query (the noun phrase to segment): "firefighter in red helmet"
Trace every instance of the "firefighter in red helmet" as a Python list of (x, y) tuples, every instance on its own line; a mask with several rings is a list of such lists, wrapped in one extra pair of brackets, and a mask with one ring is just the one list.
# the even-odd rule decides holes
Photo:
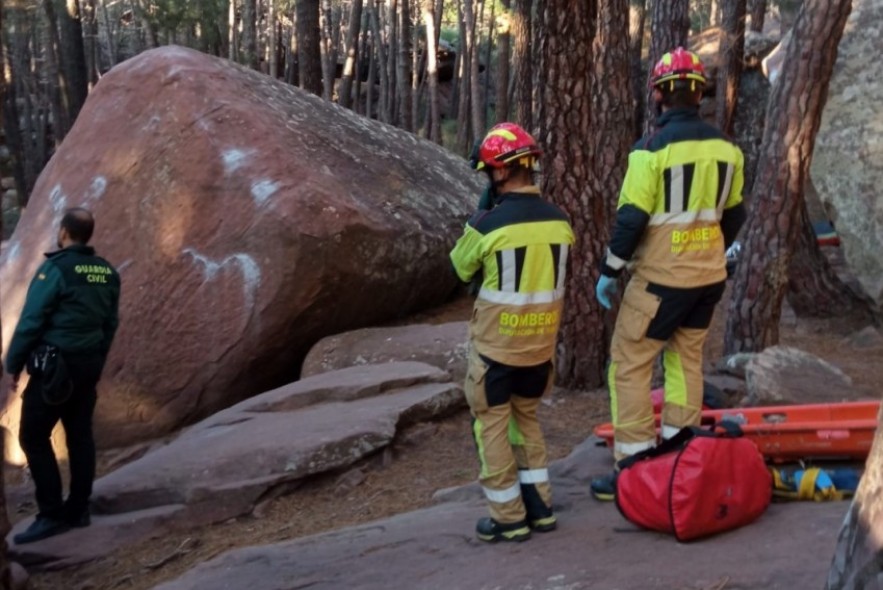
[[(654, 99), (661, 110), (656, 129), (633, 147), (619, 199), (615, 225), (595, 291), (601, 305), (609, 310), (617, 287), (617, 277), (628, 267), (631, 277), (623, 296), (612, 339), (608, 380), (614, 429), (614, 456), (618, 460), (655, 446), (657, 440), (650, 391), (653, 363), (662, 352), (665, 384), (665, 398), (661, 421), (661, 436), (668, 439), (684, 426), (699, 425), (703, 391), (702, 349), (713, 312), (723, 293), (727, 274), (725, 251), (734, 240), (746, 217), (742, 202), (743, 154), (722, 132), (699, 118), (698, 108), (706, 81), (705, 69), (697, 55), (680, 47), (662, 56), (652, 71), (651, 84)], [(608, 500), (615, 496), (615, 473), (592, 480), (591, 490), (597, 499)]]
[(480, 275), (481, 281), (470, 326), (470, 355), (465, 390), (473, 420), (473, 432), (480, 460), (480, 480), (491, 514), (477, 522), (477, 536), (484, 541), (524, 541), (535, 531), (546, 532), (557, 527), (552, 505), (544, 439), (536, 416), (541, 397), (551, 389), (554, 376), (553, 358), (564, 298), (564, 286), (568, 252), (574, 238), (568, 218), (559, 208), (543, 199), (533, 181), (533, 173), (540, 151), (534, 139), (518, 125), (503, 122), (490, 130), (475, 153), (475, 167), (486, 172), (490, 180), (492, 203), (471, 217), (450, 256), (456, 274), (465, 283)]

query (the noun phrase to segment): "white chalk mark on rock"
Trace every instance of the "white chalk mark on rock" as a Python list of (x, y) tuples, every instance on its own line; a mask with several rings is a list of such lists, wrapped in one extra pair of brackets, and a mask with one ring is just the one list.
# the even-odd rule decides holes
[(243, 293), (246, 307), (252, 312), (254, 311), (255, 297), (256, 292), (261, 282), (261, 271), (259, 265), (250, 255), (243, 253), (238, 253), (228, 256), (219, 262), (211, 259), (201, 254), (192, 248), (186, 248), (182, 252), (190, 256), (203, 267), (203, 272), (206, 282), (214, 280), (223, 269), (233, 265), (237, 266), (243, 275)]
[(63, 192), (60, 184), (56, 184), (51, 190), (49, 194), (50, 205), (56, 215), (60, 214), (65, 209), (67, 202), (67, 197)]
[(222, 157), (225, 173), (229, 174), (237, 170), (247, 163), (247, 161), (254, 152), (254, 150), (242, 150), (234, 148), (226, 150), (222, 153)]
[(257, 205), (263, 205), (274, 194), (278, 191), (279, 185), (277, 182), (266, 180), (261, 180), (252, 183), (251, 188), (251, 193), (254, 200)]
[(86, 190), (83, 201), (83, 205), (86, 206), (99, 199), (103, 196), (106, 190), (107, 184), (106, 178), (102, 176), (96, 176), (93, 180), (89, 188)]

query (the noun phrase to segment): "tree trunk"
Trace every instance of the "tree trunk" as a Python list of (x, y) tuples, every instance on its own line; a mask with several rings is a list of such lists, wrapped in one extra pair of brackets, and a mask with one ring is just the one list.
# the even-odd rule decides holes
[(726, 134), (731, 135), (733, 120), (741, 77), (744, 51), (745, 31), (746, 0), (727, 0), (724, 4), (723, 11), (722, 28), (720, 37), (719, 64), (717, 75), (716, 94), (716, 118), (717, 126)]
[[(594, 388), (602, 383), (604, 363), (607, 356), (606, 338), (598, 337), (604, 333), (603, 313), (590, 286), (594, 285), (609, 232), (610, 194), (599, 192), (594, 159), (602, 156), (613, 161), (619, 159), (614, 150), (598, 149), (598, 138), (594, 137), (593, 116), (602, 112), (593, 108), (593, 94), (592, 81), (603, 72), (604, 63), (594, 63), (593, 42), (599, 4), (594, 0), (545, 0), (542, 4), (543, 14), (540, 41), (545, 73), (540, 102), (540, 144), (544, 147), (542, 193), (560, 205), (569, 215), (578, 239), (571, 251), (568, 269), (567, 290), (556, 365), (560, 384), (576, 388)], [(624, 25), (621, 36), (623, 52), (620, 56), (623, 73), (627, 64), (627, 33)], [(626, 94), (631, 94), (624, 73)]]
[(278, 79), (278, 48), (279, 44), (278, 27), (278, 20), (276, 10), (276, 0), (268, 0), (268, 43), (269, 47), (268, 64), (268, 73), (271, 78)]
[[(229, 0), (228, 9), (228, 59), (231, 61), (238, 61), (237, 48), (238, 48), (236, 31), (237, 29), (236, 6), (236, 0)], [(102, 0), (104, 5), (107, 0)]]
[(349, 20), (349, 25), (345, 43), (345, 60), (338, 95), (338, 103), (345, 108), (351, 108), (353, 103), (352, 98), (353, 79), (358, 73), (357, 69), (360, 57), (358, 51), (358, 42), (361, 29), (363, 0), (353, 0)]
[(814, 143), (819, 126), (837, 53), (837, 47), (851, 8), (851, 0), (807, 0), (797, 18), (780, 75), (772, 91), (766, 115), (766, 126), (749, 218), (743, 233), (743, 247), (735, 273), (734, 287), (727, 319), (725, 342), (725, 353), (756, 352), (778, 343), (781, 305), (788, 286), (788, 273), (801, 232), (804, 228), (801, 218), (805, 204), (804, 189), (811, 163)]
[[(489, 108), (490, 92), (490, 85), (492, 72), (491, 68), (494, 42), (495, 20), (495, 10), (496, 2), (491, 0), (489, 24), (487, 28), (487, 43), (485, 49), (485, 71), (483, 88), (482, 107), (482, 115), (486, 127), (487, 125)], [(484, 18), (483, 14), (486, 3), (482, 0), (482, 21)], [(480, 32), (483, 27), (479, 27), (479, 40), (480, 38)]]
[(502, 19), (497, 35), (497, 65), (496, 88), (496, 106), (495, 121), (498, 123), (509, 120), (509, 100), (511, 45), (510, 29), (512, 16), (511, 11), (511, 0), (502, 0), (501, 4), (503, 13)]
[(721, 12), (722, 14), (721, 2), (727, 3), (731, 0), (711, 0), (709, 11), (709, 18), (708, 27), (714, 27), (719, 26), (721, 22)]
[(335, 64), (333, 61), (333, 33), (332, 0), (322, 0), (320, 17), (321, 37), (321, 43), (320, 48), (322, 64), (323, 78), (323, 91), (322, 95), (325, 100), (331, 101), (333, 96), (335, 75)]
[(468, 154), (471, 149), (472, 137), (470, 133), (471, 81), (471, 44), (468, 40), (463, 8), (465, 3), (473, 0), (458, 0), (458, 20), (461, 40), (459, 50), (462, 55), (458, 72), (459, 80), (458, 86), (459, 92), (457, 123), (457, 150), (462, 154)]
[[(653, 67), (663, 55), (679, 46), (686, 47), (690, 23), (689, 16), (689, 0), (654, 0), (651, 6), (651, 36), (649, 54), (648, 83), (652, 74)], [(652, 90), (649, 85), (645, 87), (645, 102), (647, 106), (645, 113), (645, 133), (654, 130), (657, 115), (656, 106), (652, 98)]]
[(388, 106), (387, 121), (392, 124), (396, 124), (398, 108), (397, 89), (397, 58), (398, 54), (397, 15), (398, 11), (397, 4), (397, 0), (387, 0), (388, 40), (388, 56), (387, 69), (388, 73), (387, 80), (389, 85), (388, 90)]
[(68, 116), (71, 111), (68, 94), (62, 90), (65, 86), (65, 82), (62, 69), (59, 63), (59, 54), (61, 47), (58, 31), (57, 18), (54, 4), (54, 0), (43, 0), (43, 6), (46, 19), (46, 27), (47, 41), (43, 49), (46, 68), (46, 77), (48, 81), (47, 91), (52, 109), (53, 128), (56, 145), (60, 144), (69, 129), (72, 122)]
[(354, 111), (360, 114), (365, 114), (362, 110), (363, 104), (361, 99), (362, 93), (362, 65), (371, 50), (368, 41), (370, 27), (368, 23), (368, 14), (363, 10), (361, 16), (361, 22), (358, 46), (358, 57), (355, 69), (356, 71), (354, 89)]
[(388, 89), (388, 76), (386, 47), (381, 31), (379, 15), (381, 11), (381, 0), (376, 0), (376, 4), (370, 15), (370, 20), (377, 50), (377, 68), (379, 71), (379, 94), (378, 119), (387, 123), (389, 122), (388, 113), (388, 104), (389, 100)]
[(85, 28), (84, 41), (84, 47), (87, 69), (87, 79), (88, 87), (91, 88), (97, 83), (99, 75), (99, 32), (96, 0), (84, 0), (83, 8)]
[(854, 310), (862, 310), (869, 313), (869, 303), (838, 277), (827, 258), (819, 247), (806, 206), (803, 206), (797, 222), (800, 226), (794, 253), (790, 263), (788, 274), (788, 302), (799, 317), (835, 317)]
[[(12, 585), (11, 572), (8, 559), (6, 537), (11, 528), (8, 516), (5, 492), (5, 481), (4, 477), (5, 465), (5, 460), (0, 460), (0, 590), (12, 590)], [(5, 437), (0, 435), (0, 459), (5, 457)], [(2, 76), (0, 76), (0, 104), (5, 100), (4, 84)], [(2, 216), (0, 216), (0, 235), (2, 235)], [(0, 16), (0, 30), (2, 30), (2, 16)], [(3, 374), (2, 366), (0, 366), (0, 379)], [(0, 71), (3, 67), (2, 59), (0, 59)], [(0, 345), (0, 354), (2, 354), (2, 345)]]
[(372, 29), (373, 9), (370, 0), (367, 9), (367, 23), (366, 27), (370, 33), (366, 45), (368, 56), (368, 68), (366, 94), (365, 116), (373, 119), (376, 88), (375, 80), (377, 76), (377, 67), (376, 46), (378, 42), (377, 38)]
[(750, 30), (756, 32), (762, 32), (764, 24), (767, 7), (767, 0), (748, 0), (748, 10), (750, 17)]
[[(414, 25), (413, 15), (410, 21), (411, 43), (411, 62), (412, 72), (410, 84), (410, 90), (411, 106), (410, 110), (411, 118), (411, 129), (416, 135), (420, 128), (420, 105), (421, 93), (423, 86), (421, 80), (425, 80), (427, 53), (425, 47), (421, 50), (420, 43), (420, 27)], [(410, 9), (412, 16), (414, 10), (420, 13), (419, 0), (413, 0), (414, 4)]]
[(88, 95), (89, 83), (89, 76), (84, 45), (82, 24), (78, 0), (66, 0), (64, 4), (66, 9), (61, 11), (60, 26), (60, 40), (59, 53), (65, 86), (64, 90), (67, 97), (68, 118), (72, 126), (77, 117)]
[(634, 114), (633, 118), (635, 139), (639, 138), (642, 132), (647, 92), (646, 82), (647, 78), (642, 62), (642, 55), (646, 16), (646, 6), (647, 0), (630, 0), (630, 15), (629, 30), (631, 77), (633, 89)]
[(533, 0), (515, 0), (516, 6), (513, 22), (514, 50), (513, 61), (516, 65), (516, 121), (523, 127), (529, 130), (533, 128), (533, 64), (532, 39), (533, 35), (532, 18)]
[(469, 56), (469, 85), (471, 93), (470, 97), (472, 130), (475, 137), (481, 137), (485, 130), (485, 119), (482, 107), (480, 79), (479, 81), (480, 54), (476, 28), (475, 0), (464, 0), (464, 17), (466, 28), (466, 42), (468, 46), (467, 52)]
[(241, 55), (243, 64), (253, 69), (258, 69), (259, 65), (257, 46), (257, 5), (256, 0), (243, 0), (242, 7), (242, 36)]
[(299, 0), (296, 4), (298, 59), (299, 86), (303, 89), (320, 96), (322, 95), (322, 71), (320, 45), (319, 16), (319, 0)]
[(440, 121), (440, 108), (438, 88), (437, 38), (436, 33), (435, 9), (434, 0), (423, 0), (423, 17), (426, 33), (427, 60), (428, 98), (429, 105), (428, 124), (428, 137), (431, 141), (442, 144)]
[(412, 26), (410, 18), (410, 0), (400, 0), (398, 11), (398, 48), (399, 54), (397, 62), (398, 99), (398, 112), (397, 125), (408, 131), (414, 131), (412, 124), (411, 77), (414, 73), (412, 69), (411, 54)]
[(115, 29), (111, 24), (109, 13), (107, 6), (107, 0), (99, 0), (99, 8), (102, 14), (102, 19), (104, 23), (108, 49), (108, 54), (111, 68), (118, 63), (118, 50), (115, 37)]

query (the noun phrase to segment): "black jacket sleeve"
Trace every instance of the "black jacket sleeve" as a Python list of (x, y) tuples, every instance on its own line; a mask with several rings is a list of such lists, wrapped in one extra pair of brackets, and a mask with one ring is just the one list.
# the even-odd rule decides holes
[(724, 239), (726, 248), (729, 248), (735, 240), (740, 230), (747, 218), (744, 203), (740, 203), (730, 208), (724, 210), (722, 216), (720, 224)]
[(628, 204), (618, 208), (613, 233), (602, 267), (602, 274), (612, 277), (616, 277), (620, 275), (626, 264), (632, 257), (639, 244), (650, 219), (650, 215), (636, 206)]

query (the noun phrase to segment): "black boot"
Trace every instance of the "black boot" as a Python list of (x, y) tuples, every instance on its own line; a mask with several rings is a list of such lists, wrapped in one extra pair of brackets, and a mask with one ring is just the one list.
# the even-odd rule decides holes
[(477, 536), (480, 540), (488, 542), (506, 541), (509, 542), (519, 542), (528, 540), (531, 535), (531, 531), (524, 519), (514, 523), (500, 523), (489, 517), (485, 517), (478, 520), (476, 527)]
[(534, 531), (539, 532), (549, 532), (557, 529), (557, 520), (553, 512), (552, 508), (545, 504), (540, 496), (535, 484), (521, 484), (521, 492), (522, 498), (527, 514), (527, 519), (529, 527)]
[(37, 516), (33, 523), (23, 532), (15, 535), (13, 538), (14, 544), (21, 545), (38, 541), (63, 533), (69, 530), (68, 524), (61, 520), (43, 516)]
[(616, 492), (616, 484), (617, 474), (615, 471), (604, 476), (593, 478), (591, 482), (591, 491), (593, 496), (600, 501), (611, 501), (615, 500)]

